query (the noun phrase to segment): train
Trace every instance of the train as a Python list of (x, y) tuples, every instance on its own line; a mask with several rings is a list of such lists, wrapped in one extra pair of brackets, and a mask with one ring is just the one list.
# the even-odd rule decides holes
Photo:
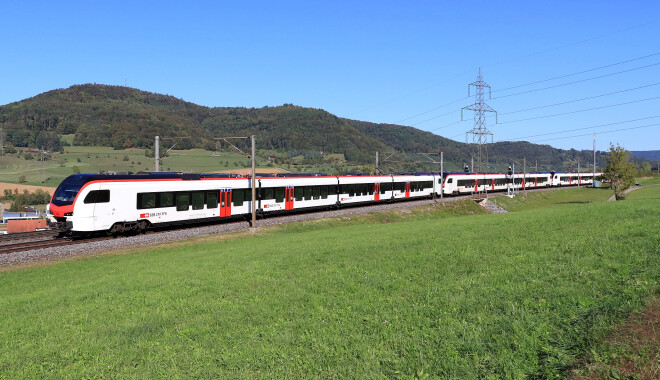
[[(252, 177), (231, 174), (205, 173), (147, 172), (134, 174), (130, 173), (75, 174), (68, 177), (57, 187), (47, 208), (48, 224), (68, 236), (83, 236), (101, 232), (114, 235), (140, 233), (154, 227), (224, 220), (252, 215)], [(564, 173), (556, 172), (522, 173), (483, 173), (454, 172), (450, 173), (403, 173), (380, 175), (357, 173), (343, 175), (311, 174), (281, 174), (261, 175), (255, 177), (256, 201), (255, 211), (260, 216), (317, 209), (339, 208), (354, 205), (512, 190), (534, 189), (548, 187), (591, 185), (601, 173)]]

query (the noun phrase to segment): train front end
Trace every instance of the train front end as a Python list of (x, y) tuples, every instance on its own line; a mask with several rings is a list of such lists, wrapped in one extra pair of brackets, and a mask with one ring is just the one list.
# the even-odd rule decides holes
[(90, 174), (76, 174), (68, 177), (58, 186), (54, 194), (48, 207), (48, 222), (51, 227), (56, 229), (63, 233), (71, 233), (74, 227), (74, 207), (76, 199), (84, 185), (88, 182)]

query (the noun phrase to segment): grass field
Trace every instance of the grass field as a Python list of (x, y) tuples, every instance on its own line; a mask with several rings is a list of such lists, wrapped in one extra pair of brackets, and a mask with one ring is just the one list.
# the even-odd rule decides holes
[(528, 377), (543, 378), (561, 375), (605, 335), (614, 322), (643, 307), (645, 297), (657, 293), (660, 274), (660, 200), (585, 203), (579, 192), (565, 204), (507, 214), (487, 215), (471, 202), (418, 210), (290, 225), (246, 237), (211, 238), (108, 256), (0, 273), (0, 373), (9, 378), (97, 377), (368, 378), (442, 377), (447, 378)]
[(505, 208), (508, 211), (520, 211), (533, 210), (542, 207), (546, 207), (556, 205), (573, 205), (584, 204), (607, 201), (613, 194), (612, 189), (580, 187), (581, 188), (569, 188), (552, 191), (528, 192), (527, 194), (521, 193), (512, 198), (504, 196), (497, 196), (494, 201), (501, 207)]

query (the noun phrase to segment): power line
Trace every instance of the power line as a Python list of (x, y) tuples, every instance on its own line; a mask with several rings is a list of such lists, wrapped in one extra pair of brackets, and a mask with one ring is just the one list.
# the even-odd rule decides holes
[(487, 65), (484, 66), (484, 67), (497, 65), (509, 62), (534, 56), (543, 54), (568, 47), (577, 45), (611, 35), (645, 26), (658, 22), (660, 19), (657, 19), (652, 21), (632, 26), (617, 30), (597, 36), (559, 46), (541, 51), (510, 59)]
[[(557, 85), (511, 94), (501, 96), (492, 99), (498, 99), (518, 95), (544, 90), (578, 83), (624, 73), (658, 65), (660, 65), (660, 62), (657, 63), (635, 68), (585, 79)], [(653, 54), (600, 67), (566, 75), (516, 86), (510, 87), (508, 89), (515, 88), (562, 78), (613, 66), (624, 63), (630, 62), (657, 55), (660, 55), (660, 52)], [(646, 86), (644, 86), (596, 96), (580, 99), (544, 106), (505, 113), (502, 114), (509, 114), (554, 106), (591, 99), (595, 98), (634, 90), (657, 85), (660, 83), (657, 83)], [(410, 119), (456, 103), (464, 99), (464, 98), (452, 102), (398, 121), (396, 123)], [(413, 126), (425, 123), (451, 114), (456, 111), (447, 113), (424, 120), (411, 124)]]
[(503, 115), (518, 113), (533, 110), (551, 107), (561, 105), (582, 101), (587, 100), (593, 99), (601, 97), (606, 96), (632, 91), (649, 87), (660, 85), (660, 82), (652, 84), (618, 91), (609, 93), (592, 96), (584, 98), (567, 101), (548, 105), (541, 106), (514, 111), (503, 113), (500, 114)]
[(660, 55), (660, 51), (652, 54), (619, 62), (590, 69), (568, 74), (560, 76), (523, 84), (509, 87), (493, 91), (494, 92), (498, 92), (527, 86), (564, 78), (598, 70), (619, 65), (647, 58), (658, 55)]
[(541, 134), (527, 136), (497, 141), (499, 142), (504, 141), (523, 140), (532, 137), (546, 136), (549, 135), (558, 134), (582, 130), (598, 128), (608, 126), (621, 124), (651, 119), (660, 117), (660, 115), (653, 116), (642, 118), (622, 121), (611, 123), (598, 125), (587, 127), (570, 129), (561, 131), (545, 133)]
[(508, 121), (500, 122), (499, 124), (513, 123), (517, 122), (533, 120), (539, 119), (559, 116), (589, 111), (614, 107), (624, 105), (642, 102), (651, 100), (660, 99), (660, 96), (656, 97), (643, 99), (627, 102), (610, 105), (579, 110), (555, 114), (541, 116), (523, 119)]
[(492, 99), (499, 99), (514, 96), (545, 90), (560, 87), (588, 81), (602, 78), (620, 74), (633, 71), (639, 70), (650, 67), (660, 65), (660, 62), (651, 64), (631, 69), (619, 71), (614, 73), (606, 74), (599, 76), (589, 78), (575, 81), (562, 84), (555, 85), (542, 88), (531, 90), (500, 96)]
[[(558, 50), (568, 47), (582, 44), (588, 42), (611, 35), (646, 26), (658, 22), (659, 20), (655, 20), (648, 22), (620, 29), (607, 33), (552, 48), (502, 61), (484, 65), (481, 67), (487, 67), (499, 65), (505, 63), (522, 59), (537, 55), (539, 55)], [(473, 69), (454, 76), (448, 79), (436, 83), (418, 90), (413, 91), (407, 94), (360, 110), (354, 113), (356, 115), (369, 110), (381, 107), (385, 105), (390, 104), (399, 100), (427, 90), (441, 84), (460, 77), (470, 73)], [(623, 63), (645, 58), (645, 57), (638, 58), (623, 62)], [(496, 91), (501, 91), (513, 88), (513, 87), (502, 89)], [(519, 87), (529, 85), (525, 84), (514, 87)], [(609, 66), (620, 64), (621, 63), (616, 63)], [(659, 53), (652, 54), (652, 55), (659, 54)], [(599, 68), (609, 67), (607, 66)]]
[(459, 121), (452, 123), (446, 125), (441, 127), (429, 130), (427, 131), (430, 132), (431, 132), (446, 128), (447, 127), (461, 123), (467, 120), (459, 120)]
[[(660, 125), (660, 123), (655, 123), (657, 124), (652, 124), (641, 126), (627, 128), (604, 131), (598, 132), (599, 135), (602, 134), (631, 130), (651, 127)], [(583, 134), (570, 136), (560, 137), (548, 139), (540, 140), (536, 140), (532, 142), (538, 142), (555, 140), (571, 138), (587, 136), (592, 135), (592, 133), (586, 133), (588, 134)]]
[(435, 108), (429, 110), (412, 116), (405, 118), (395, 122), (395, 124), (397, 124), (403, 121), (411, 119), (428, 113), (445, 107), (462, 101), (466, 99), (467, 99), (467, 97), (463, 97), (463, 98), (457, 100)]

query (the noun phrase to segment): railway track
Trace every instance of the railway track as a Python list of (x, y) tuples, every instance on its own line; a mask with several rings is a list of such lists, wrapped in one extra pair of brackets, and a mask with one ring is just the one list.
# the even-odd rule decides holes
[(58, 234), (58, 232), (53, 230), (43, 230), (41, 231), (27, 232), (15, 233), (0, 235), (0, 245), (3, 245), (18, 241), (38, 241), (51, 239), (55, 238)]
[(72, 245), (83, 244), (111, 239), (114, 239), (111, 237), (95, 237), (97, 238), (92, 238), (76, 240), (68, 238), (55, 238), (48, 240), (44, 240), (23, 242), (0, 245), (0, 254), (7, 254), (32, 250), (68, 246)]

